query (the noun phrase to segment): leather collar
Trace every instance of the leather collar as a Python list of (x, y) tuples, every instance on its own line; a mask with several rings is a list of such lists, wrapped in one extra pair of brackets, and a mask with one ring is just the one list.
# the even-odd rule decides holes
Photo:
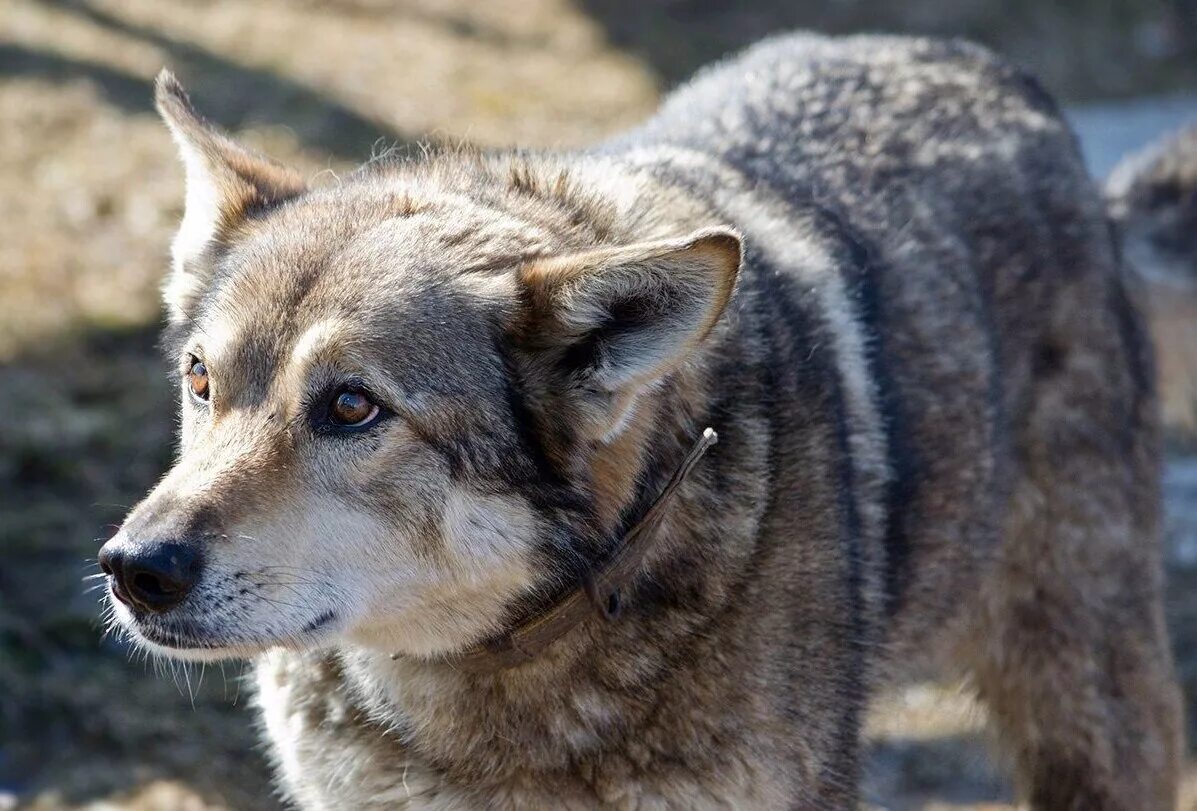
[(719, 440), (716, 432), (708, 426), (703, 432), (666, 484), (641, 517), (624, 534), (611, 557), (582, 583), (547, 609), (513, 628), (461, 652), (443, 657), (439, 661), (468, 672), (482, 673), (499, 671), (526, 663), (579, 624), (593, 611), (607, 621), (616, 621), (621, 614), (623, 590), (638, 572), (652, 547), (656, 529), (672, 496), (703, 455)]

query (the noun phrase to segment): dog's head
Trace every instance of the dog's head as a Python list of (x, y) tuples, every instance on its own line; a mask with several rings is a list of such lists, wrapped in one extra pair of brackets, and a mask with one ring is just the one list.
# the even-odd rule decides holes
[(465, 647), (499, 628), (512, 604), (561, 589), (594, 552), (628, 498), (644, 440), (640, 412), (711, 331), (730, 297), (740, 260), (740, 241), (727, 229), (708, 228), (673, 238), (623, 239), (620, 218), (643, 200), (585, 189), (550, 161), (462, 154), (364, 170), (330, 188), (310, 191), (301, 176), (238, 145), (197, 115), (179, 85), (166, 73), (158, 80), (157, 103), (181, 151), (187, 179), (186, 208), (165, 293), (171, 327), (167, 336), (181, 401), (181, 443), (176, 464), (100, 552), (117, 619), (140, 642), (161, 653), (199, 659), (250, 655), (275, 645), (306, 647), (343, 641), (421, 656)]

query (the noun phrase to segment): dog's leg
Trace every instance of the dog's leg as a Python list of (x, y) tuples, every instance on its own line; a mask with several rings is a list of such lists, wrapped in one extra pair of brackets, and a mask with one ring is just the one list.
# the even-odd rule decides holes
[[(1041, 397), (1023, 430), (1015, 464), (1020, 469), (1007, 518), (1007, 535), (984, 591), (979, 616), (964, 644), (974, 679), (1015, 762), (1020, 791), (1036, 811), (1171, 811), (1176, 803), (1181, 709), (1162, 612), (1162, 579), (1159, 562), (1156, 456), (1151, 446), (1152, 419), (1147, 395), (1121, 402), (1116, 395), (1086, 387), (1079, 373), (1070, 382), (1040, 389)], [(1091, 366), (1083, 371), (1095, 387), (1101, 385)]]
[[(1175, 800), (1181, 710), (1159, 604), (1159, 576), (1136, 547), (1156, 542), (1150, 535), (1141, 534), (1121, 516), (1097, 514), (1109, 509), (1097, 503), (1101, 475), (1084, 476), (1095, 490), (1073, 489), (1074, 479), (1054, 492), (1028, 488), (1021, 495), (1020, 536), (1011, 539), (974, 643), (976, 684), (1014, 758), (1022, 793), (1037, 811), (1172, 810)], [(1117, 502), (1118, 493), (1104, 492)]]

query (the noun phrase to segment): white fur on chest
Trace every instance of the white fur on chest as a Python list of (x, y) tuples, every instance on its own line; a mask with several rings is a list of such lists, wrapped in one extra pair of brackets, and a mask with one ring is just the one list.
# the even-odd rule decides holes
[(442, 784), (437, 775), (412, 758), (390, 734), (362, 719), (347, 697), (343, 684), (327, 661), (318, 654), (299, 654), (275, 649), (257, 661), (257, 703), (272, 752), (279, 783), (290, 800), (302, 809), (463, 809), (472, 807), (465, 799)]
[(645, 772), (620, 766), (621, 757), (612, 755), (607, 775), (590, 774), (588, 780), (559, 775), (541, 784), (531, 775), (489, 787), (484, 793), (457, 787), (404, 748), (394, 735), (363, 717), (349, 700), (344, 683), (321, 654), (299, 654), (276, 649), (257, 662), (257, 702), (282, 788), (295, 806), (305, 809), (407, 809), (425, 811), (456, 811), (460, 809), (616, 808), (623, 809), (710, 808), (784, 808), (790, 787), (760, 772), (750, 758), (729, 756), (719, 773), (692, 774), (678, 769)]

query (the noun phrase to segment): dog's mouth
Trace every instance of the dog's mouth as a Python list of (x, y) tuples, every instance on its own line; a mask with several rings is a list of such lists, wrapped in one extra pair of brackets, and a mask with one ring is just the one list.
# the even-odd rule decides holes
[(297, 629), (285, 632), (277, 632), (267, 629), (250, 634), (243, 634), (226, 628), (214, 627), (211, 621), (203, 622), (191, 618), (152, 614), (133, 610), (118, 603), (118, 618), (133, 640), (153, 652), (174, 658), (202, 661), (236, 658), (249, 658), (274, 647), (307, 648), (318, 642), (336, 624), (337, 614), (333, 609), (326, 610), (304, 623)]
[(175, 624), (165, 625), (140, 620), (136, 622), (135, 631), (148, 641), (160, 647), (182, 650), (212, 650), (230, 647), (231, 640), (226, 639), (190, 628), (186, 625)]

